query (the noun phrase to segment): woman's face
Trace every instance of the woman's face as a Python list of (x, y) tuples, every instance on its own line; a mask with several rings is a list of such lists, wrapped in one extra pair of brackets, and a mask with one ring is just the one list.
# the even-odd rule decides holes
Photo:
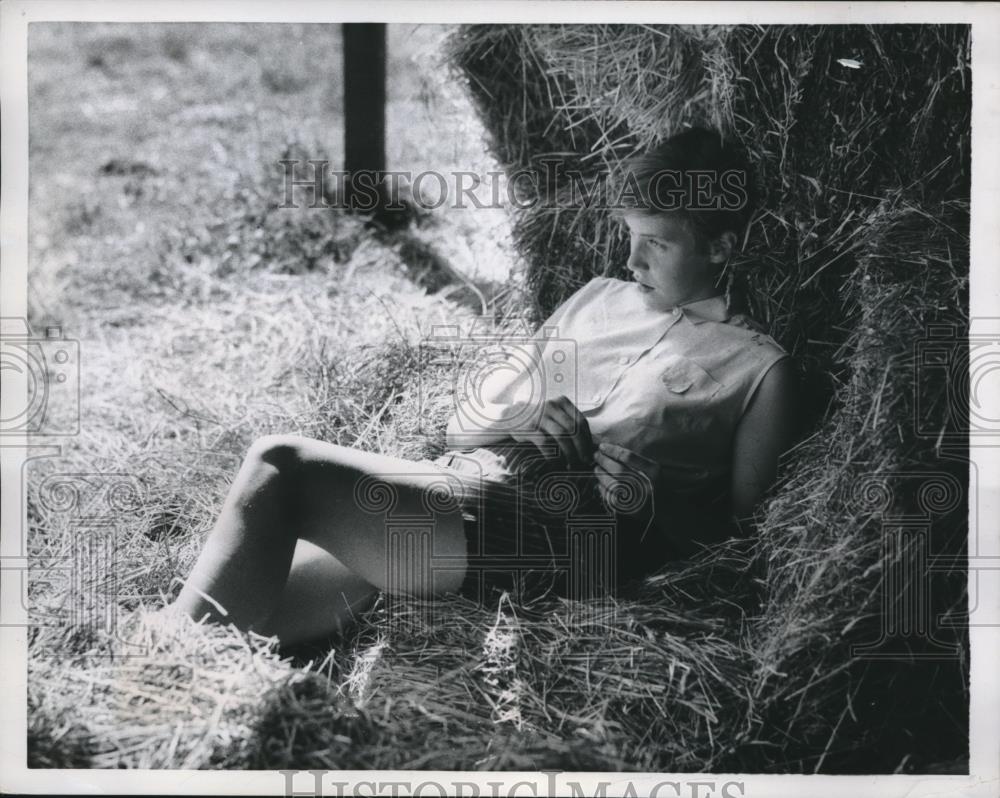
[(716, 258), (711, 247), (706, 251), (698, 247), (694, 234), (684, 222), (671, 213), (650, 214), (626, 213), (623, 218), (630, 234), (630, 255), (627, 265), (642, 292), (648, 306), (666, 310), (674, 307), (679, 303), (705, 297), (715, 292), (715, 280), (717, 275)]

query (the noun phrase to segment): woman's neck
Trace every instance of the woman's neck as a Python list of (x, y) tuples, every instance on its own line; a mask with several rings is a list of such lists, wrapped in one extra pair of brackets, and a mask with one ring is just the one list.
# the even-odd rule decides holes
[(713, 285), (696, 292), (686, 294), (675, 302), (673, 306), (675, 307), (689, 304), (713, 297), (723, 293), (720, 289)]
[(655, 305), (666, 312), (678, 307), (720, 295), (723, 291), (713, 282), (708, 284), (700, 284), (693, 286), (683, 286), (661, 287), (655, 298)]

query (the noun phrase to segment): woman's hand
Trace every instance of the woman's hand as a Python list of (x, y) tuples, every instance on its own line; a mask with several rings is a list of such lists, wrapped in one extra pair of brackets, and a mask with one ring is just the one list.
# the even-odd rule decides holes
[[(578, 409), (567, 396), (560, 396), (544, 401), (541, 406), (541, 414), (534, 429), (516, 429), (509, 434), (515, 441), (535, 443), (545, 457), (552, 457), (551, 444), (555, 444), (570, 468), (589, 468), (593, 461), (593, 442), (586, 417)], [(525, 403), (517, 403), (517, 416), (526, 408)]]
[(625, 516), (632, 520), (649, 523), (655, 515), (654, 498), (655, 488), (660, 484), (661, 468), (659, 464), (624, 447), (605, 441), (599, 444), (594, 456), (595, 467), (594, 471), (597, 481), (599, 494), (606, 507), (617, 514)]

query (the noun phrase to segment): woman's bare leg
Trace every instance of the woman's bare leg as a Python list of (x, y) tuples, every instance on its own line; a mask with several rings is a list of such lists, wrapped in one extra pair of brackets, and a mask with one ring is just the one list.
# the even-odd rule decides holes
[[(289, 615), (279, 608), (300, 538), (331, 554), (331, 560), (321, 565), (314, 553), (303, 553), (291, 592), (315, 596), (308, 613), (331, 592), (357, 597), (365, 582), (376, 588), (400, 589), (389, 577), (396, 572), (409, 574), (407, 591), (422, 596), (459, 588), (464, 574), (466, 546), (461, 514), (457, 507), (435, 504), (436, 511), (428, 513), (428, 487), (441, 483), (440, 473), (423, 464), (298, 437), (269, 435), (252, 445), (225, 501), (219, 518), (175, 605), (193, 617), (227, 621), (245, 629), (264, 629)], [(438, 573), (412, 568), (407, 548), (390, 545), (386, 522), (394, 518), (421, 519), (430, 523), (434, 555), (447, 557), (451, 568)], [(322, 582), (324, 568), (336, 582), (332, 588)]]
[(288, 579), (275, 610), (259, 630), (262, 634), (276, 636), (286, 645), (325, 637), (332, 633), (341, 634), (354, 625), (358, 616), (371, 608), (379, 589), (355, 574), (326, 550), (301, 538), (297, 543)]

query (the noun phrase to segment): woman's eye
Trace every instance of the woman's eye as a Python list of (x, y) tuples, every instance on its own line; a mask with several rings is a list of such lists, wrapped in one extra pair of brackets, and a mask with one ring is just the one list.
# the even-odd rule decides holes
[(666, 247), (665, 243), (655, 239), (651, 239), (649, 243), (652, 246), (657, 249), (665, 249)]

